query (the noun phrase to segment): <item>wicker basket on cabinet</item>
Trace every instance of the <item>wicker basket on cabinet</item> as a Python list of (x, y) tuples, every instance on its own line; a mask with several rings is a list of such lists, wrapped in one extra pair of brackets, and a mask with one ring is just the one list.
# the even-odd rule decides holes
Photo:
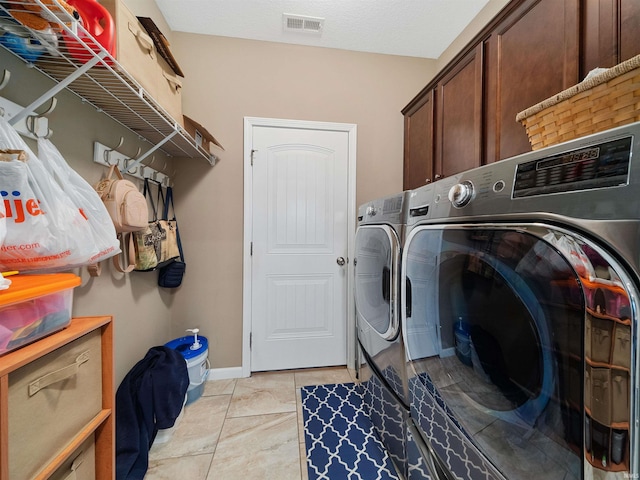
[(551, 97), (517, 114), (516, 120), (524, 125), (533, 150), (545, 147), (640, 120), (640, 54)]

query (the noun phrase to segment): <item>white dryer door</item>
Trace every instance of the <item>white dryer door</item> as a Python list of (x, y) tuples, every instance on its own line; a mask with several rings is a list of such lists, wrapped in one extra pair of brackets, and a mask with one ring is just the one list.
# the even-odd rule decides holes
[[(356, 234), (355, 247), (355, 280), (354, 285), (356, 309), (356, 319), (360, 338), (366, 349), (369, 342), (376, 342), (378, 338), (387, 341), (392, 340), (398, 335), (399, 323), (397, 316), (398, 290), (398, 273), (400, 250), (398, 237), (394, 229), (387, 225), (366, 225), (359, 228)], [(373, 351), (368, 354), (375, 355)]]

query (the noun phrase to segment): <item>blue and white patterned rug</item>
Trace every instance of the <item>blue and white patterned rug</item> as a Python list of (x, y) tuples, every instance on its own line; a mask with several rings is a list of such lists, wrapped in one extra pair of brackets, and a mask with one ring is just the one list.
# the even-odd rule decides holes
[(363, 410), (363, 399), (360, 387), (352, 383), (301, 387), (305, 439), (309, 480), (395, 480), (399, 478), (385, 448), (374, 432), (371, 422)]

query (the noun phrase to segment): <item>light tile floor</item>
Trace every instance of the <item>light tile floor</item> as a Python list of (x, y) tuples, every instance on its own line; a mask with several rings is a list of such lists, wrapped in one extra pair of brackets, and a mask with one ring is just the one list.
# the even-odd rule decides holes
[(207, 381), (202, 397), (186, 406), (168, 441), (154, 444), (150, 452), (149, 467), (145, 480), (173, 480), (177, 478), (192, 480), (307, 480), (306, 455), (303, 430), (300, 387), (311, 385), (355, 382), (355, 373), (343, 367), (257, 373), (248, 378), (212, 381)]

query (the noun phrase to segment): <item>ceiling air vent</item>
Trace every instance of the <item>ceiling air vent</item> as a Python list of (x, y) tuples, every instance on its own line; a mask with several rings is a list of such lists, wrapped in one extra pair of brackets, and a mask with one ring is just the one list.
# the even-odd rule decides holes
[(322, 31), (324, 20), (324, 18), (304, 16), (284, 13), (283, 16), (283, 30), (286, 32), (295, 32), (308, 33), (320, 35)]

